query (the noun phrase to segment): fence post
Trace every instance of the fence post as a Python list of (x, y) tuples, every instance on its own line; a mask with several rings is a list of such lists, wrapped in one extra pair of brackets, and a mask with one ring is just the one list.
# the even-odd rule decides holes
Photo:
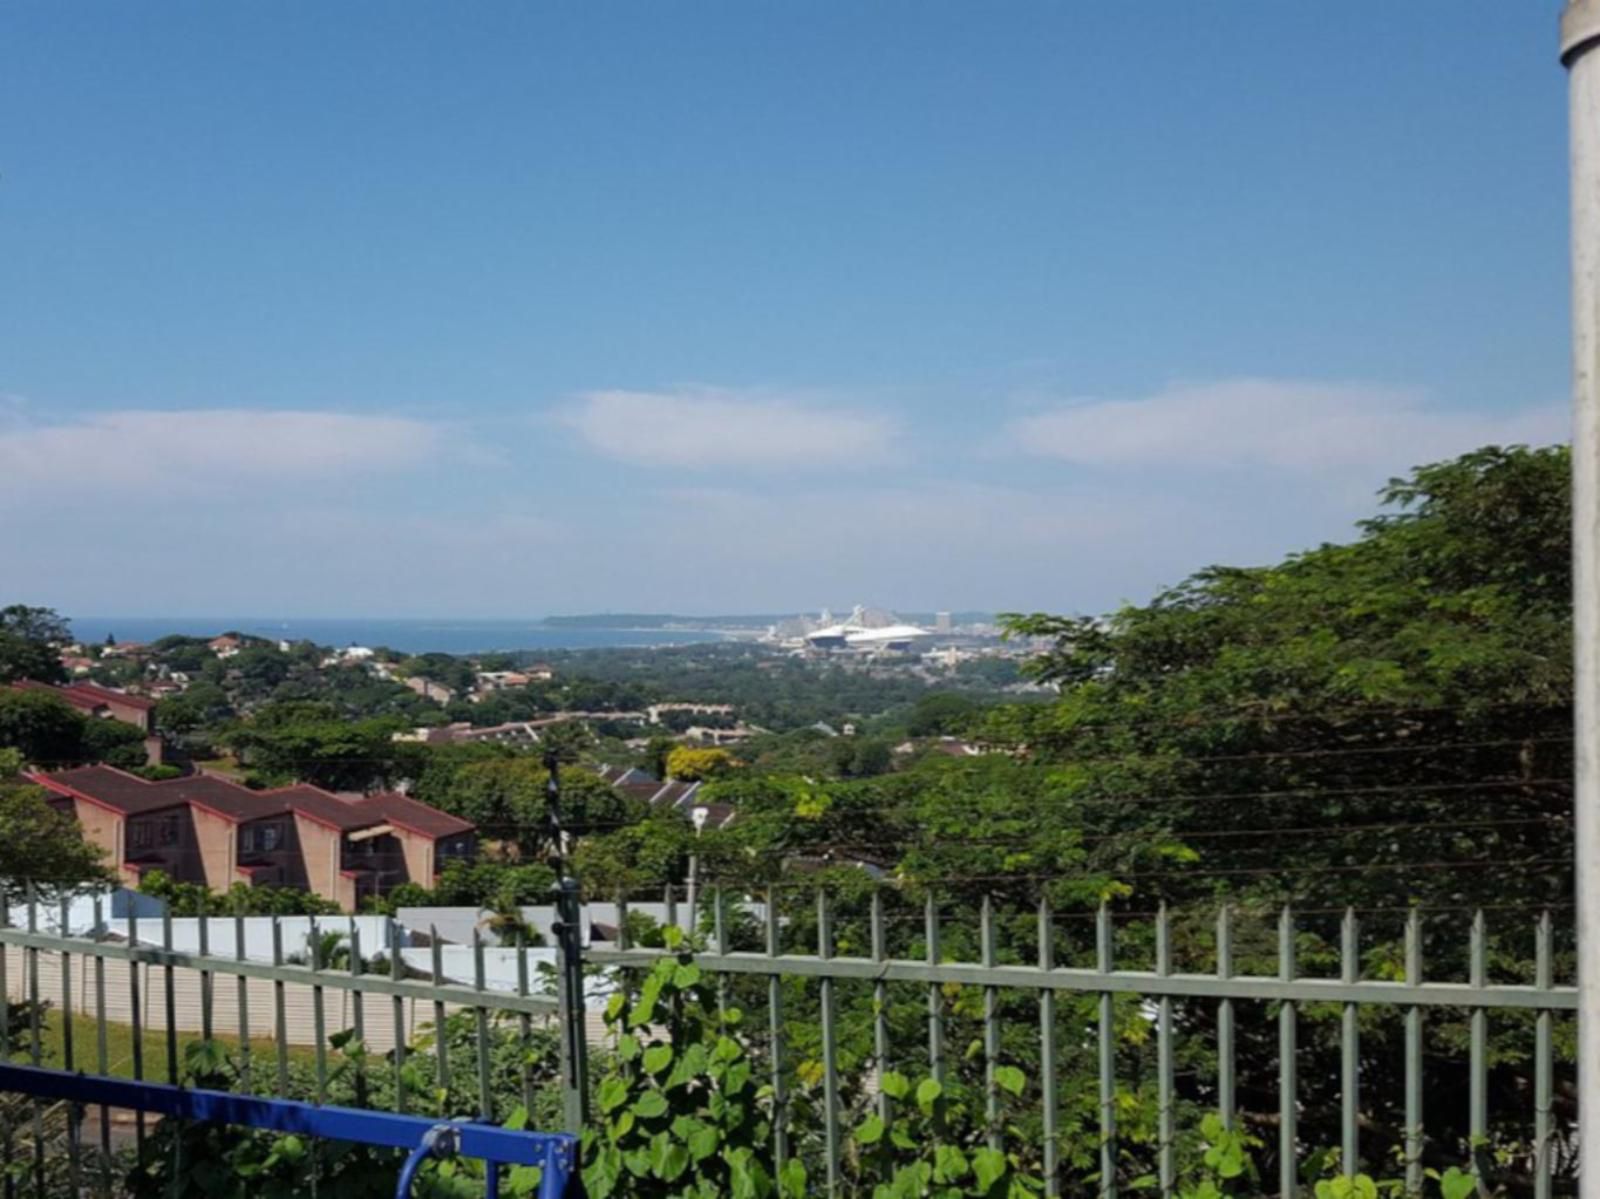
[(562, 1038), (563, 1097), (566, 1131), (580, 1136), (587, 1119), (587, 1044), (582, 952), (582, 937), (578, 882), (570, 877), (563, 877), (558, 885), (557, 905), (559, 920), (556, 926), (559, 964), (558, 999)]

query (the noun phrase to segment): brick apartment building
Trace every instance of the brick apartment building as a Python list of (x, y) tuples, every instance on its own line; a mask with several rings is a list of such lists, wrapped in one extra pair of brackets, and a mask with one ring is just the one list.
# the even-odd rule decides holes
[(472, 858), (476, 851), (476, 826), (397, 793), (347, 798), (306, 784), (259, 792), (208, 774), (152, 783), (110, 766), (98, 765), (31, 776), (52, 793), (51, 805), (75, 816), (89, 841), (99, 846), (125, 883), (134, 887), (145, 873), (158, 868), (174, 879), (225, 891), (237, 883), (305, 888), (353, 912), (367, 898), (409, 881), (431, 887), (449, 861)]

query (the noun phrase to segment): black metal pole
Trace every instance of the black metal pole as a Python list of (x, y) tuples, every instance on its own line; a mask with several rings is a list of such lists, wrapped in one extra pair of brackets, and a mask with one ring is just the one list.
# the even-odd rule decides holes
[(559, 958), (558, 1007), (563, 1033), (563, 1088), (564, 1114), (567, 1131), (578, 1136), (583, 1130), (588, 1115), (586, 1014), (582, 953), (582, 933), (578, 881), (568, 873), (560, 814), (560, 762), (555, 749), (547, 749), (543, 758), (548, 777), (546, 786), (547, 816), (552, 848), (552, 863), (557, 874), (556, 901), (558, 920), (554, 923)]

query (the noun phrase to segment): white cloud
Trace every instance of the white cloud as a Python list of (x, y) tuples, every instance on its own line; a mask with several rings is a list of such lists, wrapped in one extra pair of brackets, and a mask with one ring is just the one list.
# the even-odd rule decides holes
[(713, 467), (796, 467), (859, 464), (880, 459), (896, 435), (895, 421), (885, 415), (764, 392), (699, 389), (668, 392), (611, 390), (586, 393), (562, 416), (593, 448), (610, 457), (642, 465), (688, 468)]
[(1007, 425), (1006, 440), (1021, 452), (1094, 466), (1166, 465), (1190, 468), (1261, 466), (1301, 471), (1358, 470), (1378, 473), (1451, 456), (1490, 443), (1549, 443), (1569, 436), (1566, 405), (1545, 405), (1500, 414), (1431, 406), (1418, 391), (1377, 385), (1317, 383), (1247, 377), (1200, 385), (1175, 386), (1142, 400), (1072, 402), (1020, 418)]
[(171, 490), (174, 486), (252, 481), (267, 478), (291, 481), (355, 471), (390, 470), (420, 463), (440, 448), (439, 427), (413, 419), (311, 411), (214, 410), (120, 411), (92, 415), (69, 423), (41, 424), (29, 422), (18, 413), (0, 425), (0, 485), (60, 484), (76, 491), (134, 487)]

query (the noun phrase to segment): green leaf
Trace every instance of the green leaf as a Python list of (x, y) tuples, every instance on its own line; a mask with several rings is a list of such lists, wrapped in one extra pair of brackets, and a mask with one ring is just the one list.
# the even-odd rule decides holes
[(535, 1194), (542, 1179), (542, 1171), (538, 1166), (518, 1165), (511, 1168), (507, 1177), (507, 1186), (510, 1194), (519, 1198)]
[(710, 1126), (703, 1126), (689, 1135), (686, 1142), (690, 1156), (697, 1163), (716, 1153), (721, 1142), (721, 1135), (718, 1129)]
[(934, 1104), (944, 1094), (944, 1089), (938, 1080), (930, 1077), (922, 1080), (916, 1088), (916, 1103), (925, 1115), (932, 1116)]
[(602, 1112), (610, 1112), (627, 1101), (629, 1089), (627, 1082), (620, 1078), (610, 1077), (602, 1081), (597, 1092), (597, 1101)]
[(613, 1193), (620, 1178), (622, 1167), (621, 1156), (614, 1148), (599, 1153), (581, 1172), (585, 1193), (593, 1199), (605, 1199)]
[(668, 1109), (668, 1100), (664, 1093), (654, 1090), (645, 1092), (636, 1099), (631, 1109), (638, 1118), (647, 1120), (662, 1116)]
[(991, 1148), (985, 1147), (977, 1150), (972, 1154), (971, 1165), (979, 1190), (986, 1192), (1007, 1172), (1009, 1165), (1003, 1153)]
[(1470, 1172), (1465, 1171), (1453, 1165), (1447, 1169), (1439, 1179), (1441, 1193), (1444, 1199), (1468, 1199), (1476, 1189), (1476, 1181)]
[(672, 1063), (674, 1055), (672, 1045), (654, 1045), (643, 1053), (643, 1067), (646, 1072), (652, 1075), (658, 1075)]
[(660, 994), (662, 984), (659, 976), (653, 975), (646, 979), (641, 988), (639, 998), (630, 1009), (628, 1022), (631, 1027), (638, 1027), (648, 1024), (654, 1017), (654, 1010)]
[(935, 1182), (950, 1183), (958, 1182), (968, 1173), (968, 1163), (965, 1155), (955, 1145), (941, 1144), (935, 1148), (934, 1161), (934, 1178)]
[(880, 1083), (880, 1090), (891, 1098), (896, 1099), (904, 1099), (910, 1092), (910, 1084), (906, 1076), (898, 1072), (891, 1071), (883, 1074)]
[(617, 1052), (618, 1059), (623, 1062), (630, 1062), (639, 1056), (641, 1048), (638, 1038), (631, 1034), (624, 1034), (619, 1038)]
[(682, 990), (698, 984), (702, 976), (701, 966), (691, 961), (677, 964), (673, 974), (673, 984)]
[(785, 1199), (805, 1199), (806, 1189), (806, 1174), (805, 1167), (798, 1158), (790, 1158), (779, 1173), (778, 1183), (780, 1195)]
[(688, 1168), (690, 1159), (688, 1151), (684, 1145), (673, 1141), (658, 1142), (653, 1152), (652, 1171), (656, 1177), (668, 1182), (674, 1181)]
[(1020, 1096), (1026, 1085), (1026, 1077), (1023, 1071), (1013, 1066), (1000, 1066), (995, 1069), (995, 1080), (997, 1085), (1014, 1096)]
[(521, 1131), (526, 1128), (529, 1116), (526, 1106), (518, 1105), (502, 1124), (504, 1128), (514, 1131)]
[(853, 1136), (859, 1145), (870, 1145), (878, 1143), (884, 1135), (886, 1127), (882, 1119), (878, 1115), (874, 1114), (866, 1118), (856, 1129)]

